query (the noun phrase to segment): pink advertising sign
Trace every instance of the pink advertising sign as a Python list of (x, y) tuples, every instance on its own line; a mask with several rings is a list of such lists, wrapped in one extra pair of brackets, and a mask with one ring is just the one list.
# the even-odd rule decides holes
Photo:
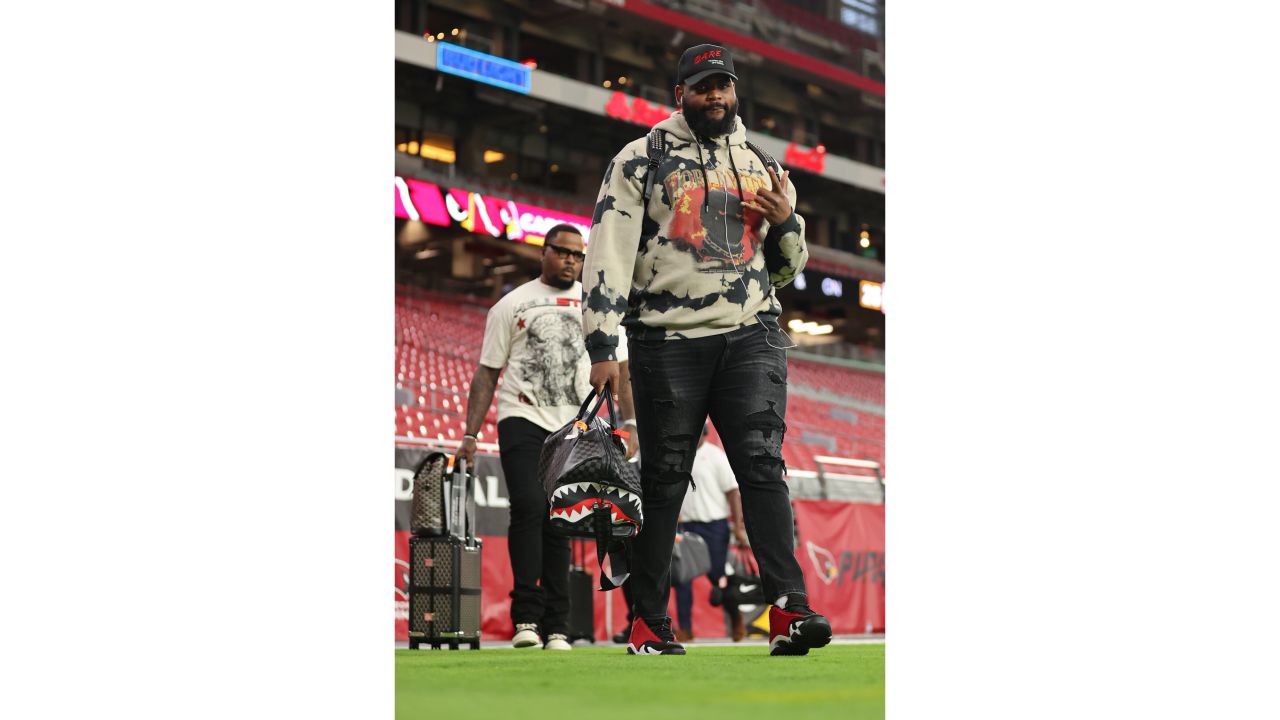
[(442, 188), (435, 184), (396, 176), (396, 217), (442, 226), (456, 224), (469, 231), (536, 245), (543, 244), (545, 232), (556, 224), (568, 223), (580, 229), (585, 243), (589, 240), (590, 218), (565, 213), (456, 188)]

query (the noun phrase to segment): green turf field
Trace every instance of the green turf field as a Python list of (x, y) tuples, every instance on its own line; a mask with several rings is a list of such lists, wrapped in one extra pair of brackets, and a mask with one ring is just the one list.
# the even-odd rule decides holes
[(831, 645), (801, 657), (770, 657), (766, 646), (702, 648), (690, 644), (687, 656), (627, 656), (622, 646), (576, 646), (572, 652), (497, 649), (476, 651), (395, 650), (396, 718), (553, 718), (561, 720), (583, 717), (711, 720), (715, 718), (787, 720), (794, 718), (882, 718), (884, 714), (884, 644)]

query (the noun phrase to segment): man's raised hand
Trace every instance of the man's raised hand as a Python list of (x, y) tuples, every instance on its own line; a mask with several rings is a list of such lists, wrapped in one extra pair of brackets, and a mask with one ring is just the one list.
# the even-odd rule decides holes
[(782, 224), (790, 217), (793, 211), (786, 194), (789, 170), (784, 170), (780, 178), (773, 167), (769, 166), (767, 170), (771, 178), (771, 188), (759, 190), (751, 200), (742, 203), (743, 207), (750, 208), (760, 212), (769, 223), (774, 226)]

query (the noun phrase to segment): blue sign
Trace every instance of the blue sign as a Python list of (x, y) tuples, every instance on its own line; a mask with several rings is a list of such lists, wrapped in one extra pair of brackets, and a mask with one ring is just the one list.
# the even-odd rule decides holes
[(532, 69), (519, 63), (444, 42), (436, 42), (437, 50), (437, 69), (441, 71), (513, 91), (528, 94), (530, 90)]

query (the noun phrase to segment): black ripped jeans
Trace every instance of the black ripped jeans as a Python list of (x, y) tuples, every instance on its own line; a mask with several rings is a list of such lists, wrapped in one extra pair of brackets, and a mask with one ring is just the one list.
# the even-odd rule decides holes
[(769, 346), (763, 325), (754, 324), (727, 333), (703, 338), (653, 341), (629, 340), (632, 384), (639, 432), (645, 525), (634, 541), (632, 574), (629, 579), (634, 615), (655, 621), (666, 616), (670, 594), (669, 571), (679, 512), (689, 484), (698, 440), (708, 414), (715, 425), (739, 485), (746, 530), (762, 576), (763, 589), (771, 603), (784, 594), (805, 592), (804, 576), (794, 554), (793, 518), (781, 449), (785, 431), (787, 351)]

